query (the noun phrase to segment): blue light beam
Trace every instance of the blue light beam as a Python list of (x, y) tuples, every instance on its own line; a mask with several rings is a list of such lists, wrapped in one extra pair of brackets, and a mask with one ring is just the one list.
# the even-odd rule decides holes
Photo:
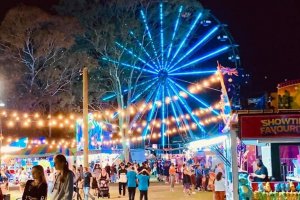
[(143, 45), (138, 39), (135, 35), (133, 31), (128, 32), (130, 33), (130, 34), (135, 40), (142, 50), (146, 55), (153, 65), (158, 69), (159, 69), (159, 67), (153, 60), (153, 59), (144, 47)]
[[(176, 120), (179, 119), (179, 114), (178, 116), (175, 108), (175, 107), (176, 106), (177, 106), (177, 108), (179, 112), (181, 112), (182, 115), (183, 113), (183, 112), (181, 108), (179, 107), (181, 106), (178, 107), (179, 106), (175, 104), (179, 104), (178, 103), (178, 102), (175, 101), (170, 103), (171, 104), (171, 108), (174, 114), (177, 127), (179, 128), (180, 126), (180, 121)], [(193, 135), (192, 131), (189, 128), (188, 131), (190, 135), (191, 138), (194, 138)], [(172, 97), (168, 86), (167, 87), (167, 93), (169, 97)], [(187, 120), (184, 118), (183, 120), (185, 124), (188, 124)], [(174, 103), (175, 105), (174, 107)]]
[(161, 138), (162, 146), (164, 149), (165, 143), (165, 138), (166, 126), (165, 119), (166, 115), (165, 110), (165, 85), (163, 85), (162, 90), (162, 105), (161, 114), (161, 118), (163, 122), (161, 126)]
[(188, 32), (185, 36), (177, 50), (173, 56), (167, 67), (168, 68), (176, 57), (182, 48), (188, 38), (196, 26), (196, 25), (199, 21), (202, 15), (202, 12), (200, 12), (197, 16), (197, 17), (190, 28)]
[[(156, 76), (156, 78), (145, 81), (144, 81), (141, 83), (134, 86), (130, 86), (132, 87), (126, 89), (122, 91), (122, 94), (124, 94), (128, 92), (130, 90), (134, 88), (136, 88), (152, 82), (153, 81), (157, 80), (158, 79)], [(114, 94), (107, 96), (101, 99), (104, 101), (110, 100), (111, 99), (117, 96), (115, 95), (117, 94)]]
[(160, 3), (160, 32), (161, 48), (161, 65), (163, 69), (164, 67), (164, 37), (163, 22), (163, 5), (164, 4)]
[(212, 29), (201, 39), (185, 54), (174, 64), (170, 67), (167, 69), (172, 69), (179, 63), (189, 55), (196, 49), (202, 46), (217, 33), (220, 26), (219, 24), (218, 26), (217, 26)]
[(148, 129), (149, 125), (151, 122), (153, 118), (154, 113), (157, 107), (155, 102), (158, 101), (160, 95), (161, 87), (162, 86), (160, 86), (157, 91), (154, 99), (154, 102), (150, 111), (150, 113), (148, 113), (147, 119), (147, 123), (145, 127), (142, 135), (143, 137), (147, 135), (148, 133)]
[(179, 91), (175, 88), (174, 87), (171, 81), (170, 86), (170, 87), (172, 90), (176, 95), (183, 106), (187, 111), (190, 115), (191, 117), (200, 129), (203, 132), (201, 133), (206, 133), (206, 132), (204, 128), (200, 123), (200, 121), (198, 117), (193, 114), (192, 110), (184, 99), (179, 95)]
[(136, 58), (143, 63), (155, 71), (158, 72), (158, 70), (154, 68), (154, 67), (144, 60), (130, 50), (126, 48), (126, 47), (121, 44), (117, 42), (115, 42), (115, 44), (124, 50), (131, 55)]
[(177, 19), (175, 25), (172, 37), (171, 42), (169, 46), (168, 52), (166, 60), (166, 63), (168, 63), (169, 56), (170, 56), (173, 45), (174, 40), (177, 32), (180, 19), (183, 8), (183, 6), (180, 6), (178, 13)]
[(102, 57), (102, 60), (110, 62), (116, 64), (121, 65), (127, 67), (128, 67), (139, 70), (139, 71), (146, 72), (153, 74), (155, 74), (156, 76), (157, 72), (145, 69), (137, 66), (131, 65), (127, 63), (116, 61), (106, 57)]
[(213, 51), (201, 57), (194, 60), (183, 65), (173, 69), (174, 70), (170, 70), (169, 73), (171, 73), (179, 70), (183, 68), (185, 68), (189, 66), (197, 63), (202, 62), (209, 59), (219, 55), (226, 52), (227, 51), (232, 47), (231, 45), (227, 45), (225, 46), (224, 46)]
[[(178, 87), (178, 88), (186, 93), (191, 97), (195, 99), (197, 101), (204, 106), (206, 107), (204, 108), (210, 108), (210, 107), (207, 103), (202, 100), (201, 100), (187, 90), (177, 83), (170, 79), (168, 79), (171, 83)], [(212, 112), (217, 115), (219, 115), (219, 114), (216, 110), (212, 109)]]
[(132, 104), (134, 102), (146, 92), (158, 81), (156, 79), (154, 82), (149, 85), (134, 97), (131, 101)]
[(155, 56), (157, 60), (158, 64), (160, 67), (161, 69), (160, 63), (159, 61), (157, 52), (155, 47), (154, 44), (152, 37), (147, 21), (145, 14), (143, 10), (141, 10), (141, 15), (143, 20), (143, 24), (144, 23), (147, 34), (150, 40), (151, 45)]
[(199, 71), (189, 71), (185, 72), (171, 73), (167, 75), (172, 76), (190, 76), (204, 74), (213, 74), (217, 72), (217, 70), (209, 70), (205, 71), (201, 70)]
[[(138, 112), (134, 117), (130, 124), (130, 129), (132, 129), (134, 123), (136, 123), (136, 121), (140, 118), (141, 114), (145, 111), (144, 110), (142, 111), (138, 111)], [(158, 91), (154, 89), (150, 91), (150, 92), (146, 97), (145, 103), (148, 104), (152, 97), (155, 92), (156, 92)], [(158, 88), (160, 87), (160, 83), (157, 87)]]

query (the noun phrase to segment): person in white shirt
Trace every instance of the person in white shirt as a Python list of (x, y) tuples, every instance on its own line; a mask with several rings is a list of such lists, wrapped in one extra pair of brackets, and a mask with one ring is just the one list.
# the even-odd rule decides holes
[(224, 180), (222, 172), (218, 172), (218, 173), (214, 182), (214, 191), (215, 195), (214, 193), (215, 200), (224, 200), (225, 196), (225, 178)]

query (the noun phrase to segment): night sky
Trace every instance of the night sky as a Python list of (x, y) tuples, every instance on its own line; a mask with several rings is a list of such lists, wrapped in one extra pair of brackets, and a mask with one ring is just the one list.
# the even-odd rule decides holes
[[(240, 47), (240, 54), (242, 61), (242, 67), (251, 74), (252, 83), (248, 87), (252, 92), (248, 94), (255, 95), (265, 90), (269, 91), (276, 90), (277, 83), (287, 80), (300, 79), (300, 67), (299, 63), (300, 57), (300, 0), (286, 0), (282, 1), (278, 0), (200, 0), (205, 8), (210, 9), (213, 14), (223, 23), (227, 24), (236, 42)], [(1, 0), (0, 15), (1, 21), (7, 10), (21, 2), (28, 5), (35, 5), (49, 10), (53, 4), (57, 3), (59, 0), (27, 0), (23, 1), (17, 0)]]

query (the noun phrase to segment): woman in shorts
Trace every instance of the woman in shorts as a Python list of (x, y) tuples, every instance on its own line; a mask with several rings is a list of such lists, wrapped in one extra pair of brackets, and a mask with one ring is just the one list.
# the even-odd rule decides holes
[(184, 192), (186, 195), (190, 195), (191, 193), (191, 173), (188, 167), (184, 164), (183, 167), (183, 180)]

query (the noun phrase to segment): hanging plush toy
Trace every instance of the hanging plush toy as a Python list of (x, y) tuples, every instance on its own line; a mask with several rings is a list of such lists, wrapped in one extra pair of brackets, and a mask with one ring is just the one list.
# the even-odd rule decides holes
[(300, 191), (300, 183), (298, 182), (296, 189), (299, 193)]
[(264, 183), (259, 183), (258, 187), (258, 191), (263, 192), (265, 191), (263, 184)]
[(291, 192), (295, 192), (296, 190), (295, 186), (293, 182), (290, 182), (289, 184), (290, 190)]
[(240, 174), (239, 177), (239, 200), (252, 200), (253, 192), (252, 193), (252, 188), (250, 187), (250, 183), (249, 183), (247, 175), (243, 174)]
[(271, 192), (271, 190), (272, 192), (271, 187), (269, 182), (267, 182), (264, 187), (264, 190), (267, 192)]
[(285, 191), (288, 192), (290, 191), (290, 185), (291, 184), (287, 183), (285, 185)]
[(275, 191), (277, 192), (281, 192), (282, 191), (281, 186), (281, 184), (279, 183), (275, 183), (277, 184), (274, 184)]

